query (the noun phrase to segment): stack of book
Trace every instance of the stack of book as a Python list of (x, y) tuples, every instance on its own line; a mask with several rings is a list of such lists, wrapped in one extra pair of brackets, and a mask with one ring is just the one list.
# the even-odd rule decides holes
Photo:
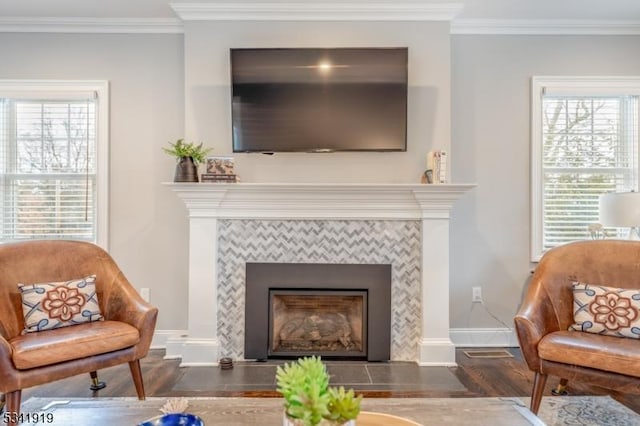
[(202, 173), (201, 176), (201, 182), (206, 183), (233, 183), (237, 182), (237, 176), (234, 174), (226, 174), (206, 173)]
[(427, 155), (427, 167), (424, 176), (425, 183), (446, 183), (447, 181), (446, 174), (447, 176), (447, 152), (440, 150), (435, 151), (430, 151)]
[(201, 174), (201, 182), (226, 183), (233, 183), (237, 182), (237, 177), (234, 171), (234, 161), (233, 157), (208, 157), (206, 161), (206, 173)]

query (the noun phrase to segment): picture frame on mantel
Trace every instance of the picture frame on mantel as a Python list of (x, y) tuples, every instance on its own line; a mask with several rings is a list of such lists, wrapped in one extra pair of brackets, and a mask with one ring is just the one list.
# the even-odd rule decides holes
[(234, 172), (234, 158), (227, 156), (211, 156), (206, 158), (205, 167), (205, 172), (201, 176), (201, 182), (206, 183), (235, 183), (239, 180)]
[(224, 156), (225, 157), (217, 156), (208, 156), (206, 162), (205, 173), (209, 174), (232, 175), (234, 174), (234, 157)]

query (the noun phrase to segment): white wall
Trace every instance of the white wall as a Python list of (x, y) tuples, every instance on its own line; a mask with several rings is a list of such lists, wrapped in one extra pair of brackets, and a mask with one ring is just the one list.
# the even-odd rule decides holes
[(110, 81), (110, 252), (134, 286), (150, 288), (151, 302), (160, 307), (158, 329), (185, 329), (186, 325), (187, 256), (184, 235), (188, 226), (183, 205), (169, 190), (161, 186), (160, 181), (172, 181), (174, 161), (160, 150), (167, 142), (182, 137), (184, 122), (183, 70), (183, 35), (10, 34), (0, 32), (0, 78), (25, 79), (101, 79)]
[(482, 286), (486, 307), (510, 327), (534, 264), (530, 264), (530, 78), (535, 75), (640, 75), (640, 36), (452, 36), (452, 157), (454, 182), (476, 182), (479, 186), (457, 203), (452, 220), (451, 317), (452, 327), (502, 327), (477, 305), (471, 313), (471, 286)]
[(237, 171), (243, 182), (374, 182), (401, 183), (418, 182), (425, 167), (426, 152), (434, 148), (448, 149), (450, 142), (450, 66), (449, 23), (401, 22), (390, 23), (380, 22), (187, 22), (185, 26), (185, 70), (186, 134), (191, 139), (204, 142), (215, 149), (213, 153), (219, 155), (231, 154), (231, 129), (229, 49), (233, 47), (385, 47), (409, 46), (408, 141), (407, 153), (334, 153), (328, 154), (280, 153), (270, 156), (259, 154), (235, 154)]

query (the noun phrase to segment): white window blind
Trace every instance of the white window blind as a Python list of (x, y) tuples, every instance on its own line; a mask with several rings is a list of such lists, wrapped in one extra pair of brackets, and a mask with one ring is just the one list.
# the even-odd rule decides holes
[[(601, 193), (638, 190), (638, 151), (639, 139), (638, 130), (640, 79), (637, 87), (628, 84), (628, 89), (616, 87), (607, 92), (606, 79), (598, 79), (596, 84), (591, 85), (583, 80), (572, 81), (569, 77), (557, 81), (534, 81), (532, 113), (536, 114), (532, 120), (532, 191), (533, 197), (532, 260), (538, 260), (544, 251), (565, 243), (589, 238), (588, 226), (599, 222), (599, 197)], [(618, 231), (610, 229), (607, 233), (612, 236)]]
[(71, 239), (98, 242), (99, 181), (98, 168), (98, 123), (99, 99), (94, 92), (69, 92), (67, 97), (64, 92), (57, 91), (54, 95), (44, 92), (30, 90), (11, 97), (0, 91), (0, 195), (2, 202), (0, 221), (1, 241), (35, 239)]

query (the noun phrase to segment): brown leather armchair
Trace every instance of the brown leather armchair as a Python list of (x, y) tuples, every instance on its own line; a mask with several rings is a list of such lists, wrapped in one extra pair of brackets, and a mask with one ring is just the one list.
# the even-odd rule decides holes
[(535, 372), (530, 409), (534, 414), (538, 411), (548, 375), (561, 377), (561, 385), (566, 385), (568, 380), (576, 380), (602, 387), (628, 393), (640, 393), (640, 339), (625, 338), (568, 330), (574, 319), (572, 283), (576, 281), (591, 284), (622, 288), (640, 289), (640, 242), (613, 240), (596, 240), (571, 243), (551, 250), (544, 255), (536, 269), (521, 307), (515, 318), (515, 326), (522, 353), (529, 369)]
[[(109, 255), (98, 246), (85, 242), (56, 240), (52, 241), (33, 241), (5, 244), (0, 244), (0, 390), (6, 398), (6, 410), (8, 414), (19, 413), (22, 389), (83, 373), (90, 373), (96, 385), (96, 370), (128, 362), (139, 399), (145, 399), (145, 394), (139, 360), (147, 355), (156, 323), (157, 309), (145, 302), (127, 280)], [(96, 290), (104, 320), (39, 332), (23, 334), (24, 320), (21, 299), (17, 284), (65, 281), (84, 277), (96, 273)]]

